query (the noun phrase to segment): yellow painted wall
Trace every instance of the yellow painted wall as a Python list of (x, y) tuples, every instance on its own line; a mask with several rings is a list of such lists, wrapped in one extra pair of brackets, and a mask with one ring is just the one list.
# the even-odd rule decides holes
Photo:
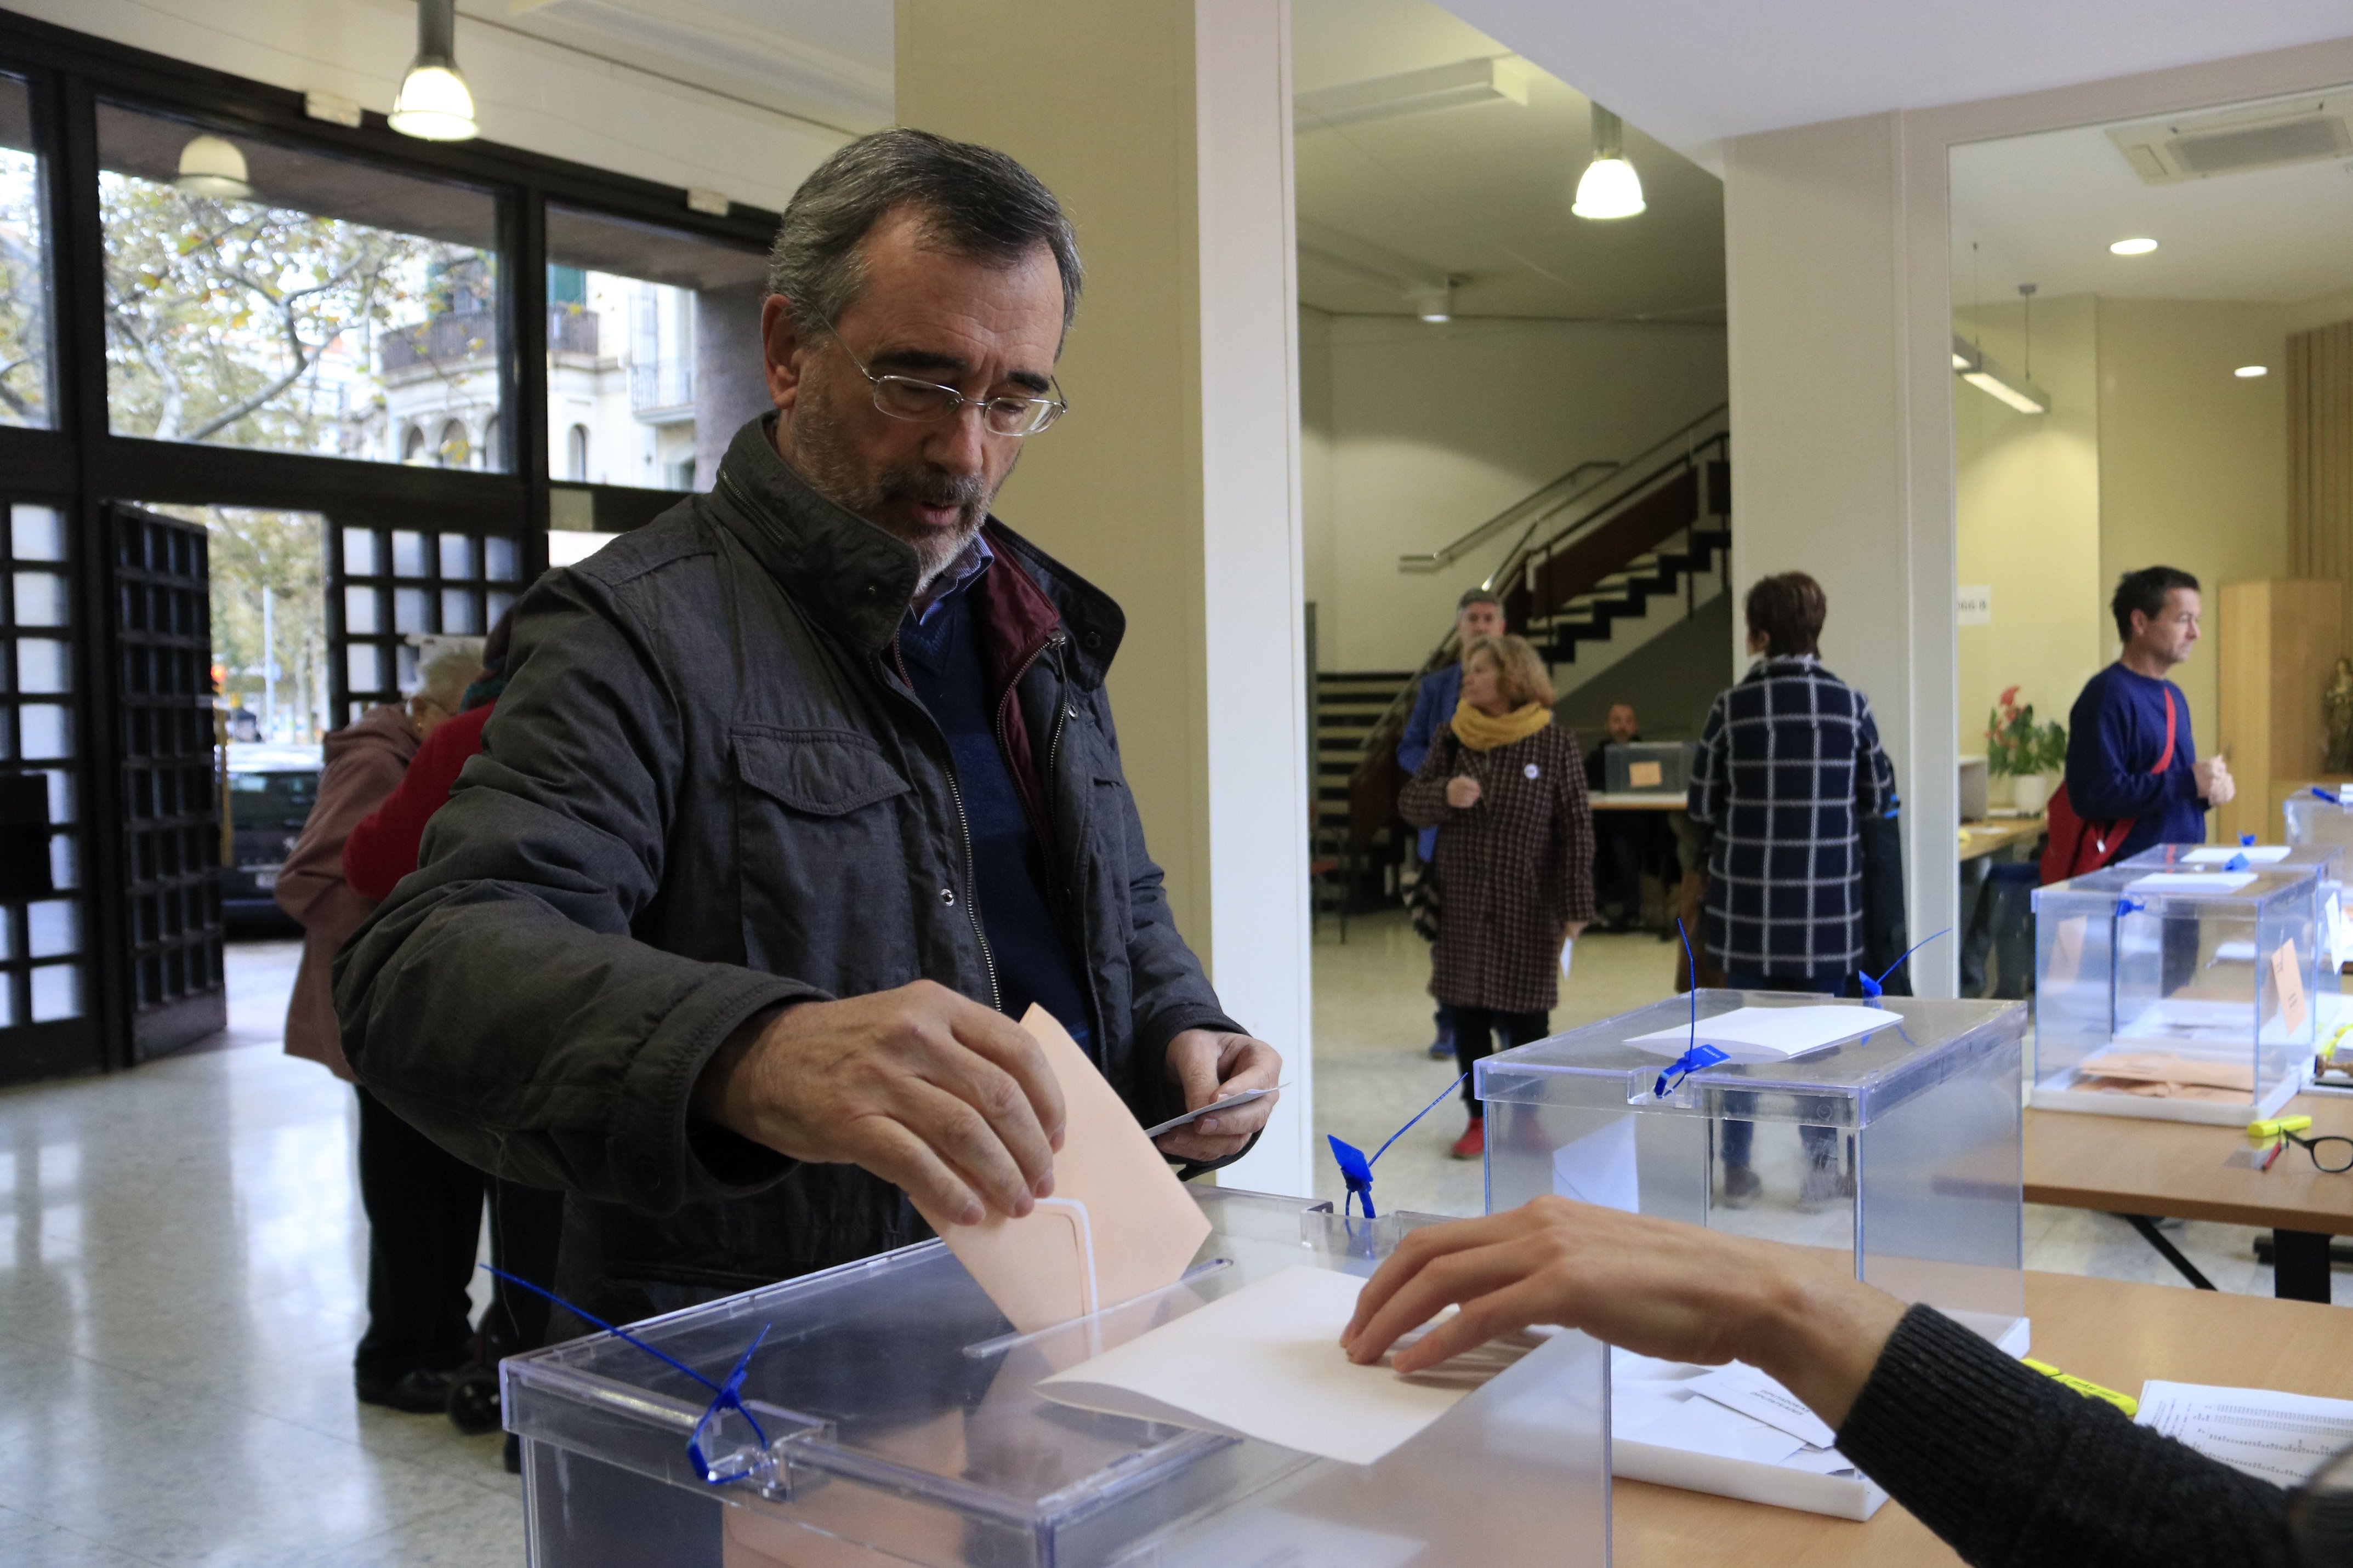
[[(1999, 693), (2013, 684), (2042, 718), (2063, 721), (2082, 684), (2111, 656), (2103, 635), (2098, 375), (2095, 300), (2082, 295), (2033, 301), (2031, 377), (2053, 400), (2045, 416), (2021, 415), (1974, 387), (1956, 382), (1954, 400), (1959, 582), (1991, 588), (1992, 622), (1958, 627), (1958, 739), (1964, 755), (1986, 752), (1985, 720)], [(1955, 329), (2006, 368), (2023, 374), (2027, 356), (2020, 307), (2007, 304), (1957, 313)]]
[(1113, 6), (1029, 0), (976, 6), (958, 0), (897, 0), (896, 99), (901, 123), (1004, 149), (1033, 170), (1071, 210), (1087, 271), (1086, 291), (1057, 374), (1072, 412), (1029, 449), (996, 504), (998, 515), (1121, 602), (1129, 626), (1110, 678), (1126, 771), (1180, 929), (1207, 961), (1210, 931), (1197, 209), (1194, 168), (1195, 10), (1178, 0), (1137, 0)]
[[(2173, 677), (2187, 696), (2201, 756), (2212, 753), (2221, 742), (2217, 710), (2219, 586), (2223, 583), (2287, 576), (2284, 378), (2279, 373), (2289, 307), (2231, 302), (2101, 299), (2098, 305), (2101, 572), (2107, 586), (2124, 571), (2161, 563), (2192, 573), (2205, 584), (2206, 639)], [(2249, 381), (2232, 376), (2233, 367), (2254, 363), (2272, 364), (2276, 374)], [(2113, 658), (2116, 636), (2108, 627), (2105, 651)]]

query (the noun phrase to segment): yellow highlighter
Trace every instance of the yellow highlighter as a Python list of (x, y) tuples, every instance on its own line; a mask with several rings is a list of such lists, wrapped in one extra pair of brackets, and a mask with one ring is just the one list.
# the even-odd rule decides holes
[(2306, 1114), (2254, 1121), (2248, 1124), (2246, 1133), (2251, 1142), (2263, 1142), (2279, 1139), (2284, 1133), (2306, 1131), (2312, 1126), (2312, 1118)]
[(2113, 1405), (2129, 1417), (2137, 1415), (2139, 1402), (2134, 1397), (2064, 1373), (2052, 1366), (2031, 1358), (2021, 1358), (2023, 1365), (2052, 1378), (2063, 1385), (2085, 1397), (2102, 1400)]

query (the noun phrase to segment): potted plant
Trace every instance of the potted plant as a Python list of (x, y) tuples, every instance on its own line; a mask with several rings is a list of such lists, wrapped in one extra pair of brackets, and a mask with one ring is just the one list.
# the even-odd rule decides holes
[(2037, 724), (2032, 706), (2017, 703), (2018, 686), (2011, 686), (2000, 694), (1986, 730), (1989, 775), (2011, 780), (2012, 804), (2022, 816), (2041, 815), (2047, 803), (2052, 775), (2064, 770), (2067, 740), (2064, 727), (2054, 721)]

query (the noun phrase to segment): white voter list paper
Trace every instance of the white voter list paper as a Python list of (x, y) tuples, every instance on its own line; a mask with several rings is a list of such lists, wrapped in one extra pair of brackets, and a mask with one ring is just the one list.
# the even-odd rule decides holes
[(2155, 872), (2140, 877), (2126, 885), (2126, 890), (2149, 893), (2232, 892), (2257, 880), (2257, 874), (2252, 871), (2235, 872)]
[(2353, 1401), (2259, 1389), (2191, 1384), (2149, 1380), (2143, 1384), (2137, 1420), (2215, 1460), (2284, 1487), (2297, 1486), (2334, 1453), (2353, 1442)]
[(1259, 1439), (1327, 1458), (1369, 1466), (1416, 1435), (1539, 1342), (1525, 1336), (1492, 1343), (1409, 1379), (1383, 1364), (1351, 1363), (1338, 1344), (1364, 1281), (1352, 1275), (1302, 1265), (1269, 1276), (1037, 1384), (1039, 1395), (1065, 1405)]
[(2250, 865), (2272, 864), (2284, 861), (2290, 851), (2288, 846), (2207, 846), (2191, 849), (2181, 858), (2183, 864), (2197, 866), (2224, 866), (2235, 858), (2243, 858), (2243, 863)]
[(1626, 1043), (1650, 1053), (1668, 1057), (1679, 1056), (1692, 1041), (1722, 1049), (1735, 1064), (1786, 1060), (1850, 1040), (1900, 1022), (1896, 1014), (1858, 1005), (1744, 1006), (1715, 1016), (1700, 1018), (1694, 1030), (1688, 1022), (1630, 1038)]

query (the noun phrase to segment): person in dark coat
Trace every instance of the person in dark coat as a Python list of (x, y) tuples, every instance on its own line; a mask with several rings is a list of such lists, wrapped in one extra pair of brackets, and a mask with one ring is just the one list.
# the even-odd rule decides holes
[[(1713, 829), (1705, 923), (1707, 946), (1734, 990), (1839, 994), (1847, 988), (1865, 953), (1865, 895), (1862, 823), (1896, 808), (1895, 779), (1864, 696), (1820, 665), (1818, 641), (1826, 618), (1826, 598), (1817, 581), (1793, 571), (1760, 580), (1746, 595), (1747, 646), (1757, 661), (1739, 683), (1716, 696), (1708, 715), (1687, 803), (1694, 822)], [(1753, 1121), (1726, 1121), (1722, 1143), (1725, 1202), (1735, 1207), (1752, 1202), (1761, 1184), (1750, 1163)], [(1835, 1132), (1828, 1128), (1803, 1127), (1809, 1161), (1800, 1202), (1822, 1204), (1851, 1189), (1834, 1165)]]
[[(627, 1321), (913, 1244), (941, 1225), (1026, 1215), (1048, 1194), (1065, 1109), (1042, 1049), (1014, 1020), (1034, 1002), (1063, 1022), (1144, 1125), (1280, 1081), (1280, 1056), (1229, 1017), (1176, 926), (1124, 774), (1104, 681), (1125, 625), (1119, 605), (988, 513), (1021, 448), (1064, 411), (1052, 375), (1077, 298), (1081, 269), (1071, 226), (1051, 192), (1005, 154), (903, 128), (858, 138), (825, 161), (789, 202), (773, 253), (761, 330), (773, 413), (735, 432), (712, 488), (531, 587), (517, 608), (507, 688), (409, 875), (337, 960), (344, 1047), (364, 1083), (434, 1139), (503, 1178), (565, 1192), (559, 1293), (608, 1321)], [(1263, 1125), (1272, 1097), (1163, 1135), (1159, 1150), (1193, 1171), (1240, 1157)]]
[[(1417, 827), (1441, 825), (1437, 864), (1444, 896), (1430, 991), (1455, 1016), (1457, 1060), (1464, 1073), (1496, 1048), (1494, 1036), (1507, 1049), (1545, 1037), (1556, 999), (1563, 948), (1593, 919), (1592, 826), (1580, 752), (1574, 734), (1552, 723), (1554, 694), (1542, 660), (1527, 642), (1514, 636), (1472, 638), (1462, 654), (1462, 694), (1457, 711), (1399, 798), (1399, 812)], [(1483, 1154), (1483, 1121), (1473, 1082), (1461, 1085), (1470, 1124), (1451, 1151), (1457, 1159)]]
[[(1461, 701), (1461, 668), (1459, 657), (1421, 677), (1417, 685), (1414, 704), (1397, 746), (1396, 758), (1409, 778), (1417, 773), (1435, 740), (1447, 727)], [(1500, 635), (1507, 630), (1501, 597), (1484, 588), (1473, 587), (1460, 596), (1453, 637), (1459, 650), (1478, 637)], [(1441, 1002), (1433, 1012), (1434, 1037), (1427, 1052), (1433, 1059), (1447, 1059), (1454, 1055), (1453, 1023), (1449, 1008)], [(1438, 828), (1425, 826), (1417, 835), (1418, 858), (1425, 875), (1432, 875)]]

